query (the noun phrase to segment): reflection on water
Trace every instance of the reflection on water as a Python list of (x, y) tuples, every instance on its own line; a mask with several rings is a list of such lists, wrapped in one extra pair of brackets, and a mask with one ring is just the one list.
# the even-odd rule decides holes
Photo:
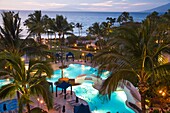
[(111, 98), (111, 100), (106, 100), (105, 97), (99, 96), (98, 94), (98, 90), (94, 89), (92, 86), (93, 82), (89, 81), (91, 82), (86, 82), (78, 86), (74, 86), (73, 89), (78, 97), (88, 102), (89, 106), (90, 106), (90, 110), (94, 113), (105, 113), (109, 111), (109, 112), (114, 113), (118, 112), (121, 113), (135, 113), (132, 110), (125, 105), (125, 101), (127, 100), (126, 94), (122, 91), (119, 91), (112, 93)]

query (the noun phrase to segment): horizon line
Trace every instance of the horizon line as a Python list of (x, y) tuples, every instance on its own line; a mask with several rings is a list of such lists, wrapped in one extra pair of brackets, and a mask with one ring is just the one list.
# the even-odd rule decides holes
[[(40, 9), (35, 10), (25, 9), (24, 10), (20, 9), (16, 10), (18, 9), (0, 9), (0, 11), (36, 11), (49, 12), (82, 12), (87, 13), (85, 12), (92, 13), (98, 13), (96, 12), (100, 13), (104, 12), (102, 13), (110, 13), (108, 12), (112, 13), (110, 12), (117, 13), (127, 12), (132, 13), (151, 13), (155, 11), (86, 11), (85, 10), (83, 11), (70, 10), (72, 11), (65, 10), (61, 11), (62, 10), (57, 11), (53, 10), (40, 10), (42, 9), (38, 10)], [(160, 12), (156, 11), (156, 12), (161, 13), (166, 13), (164, 12)]]

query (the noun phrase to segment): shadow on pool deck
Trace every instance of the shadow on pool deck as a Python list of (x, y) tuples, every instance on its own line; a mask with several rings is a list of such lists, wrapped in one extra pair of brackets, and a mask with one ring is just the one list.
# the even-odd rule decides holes
[(79, 98), (77, 99), (79, 100), (78, 103), (74, 102), (76, 103), (71, 103), (76, 100), (76, 96), (74, 92), (73, 91), (73, 95), (70, 94), (71, 91), (67, 91), (66, 93), (67, 93), (66, 99), (64, 99), (64, 95), (60, 92), (58, 93), (60, 93), (58, 97), (54, 96), (57, 94), (53, 93), (54, 101), (54, 108), (48, 111), (47, 108), (44, 106), (41, 107), (45, 108), (43, 109), (49, 112), (47, 113), (62, 113), (62, 109), (64, 105), (65, 107), (65, 113), (74, 113), (74, 106), (76, 105), (80, 105), (81, 103), (85, 105), (87, 105), (89, 104), (85, 101)]

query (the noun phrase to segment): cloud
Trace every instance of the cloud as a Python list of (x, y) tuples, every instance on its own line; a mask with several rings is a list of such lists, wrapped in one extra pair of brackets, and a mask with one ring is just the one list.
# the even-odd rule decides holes
[(45, 8), (52, 8), (54, 7), (57, 8), (55, 7), (60, 8), (67, 6), (69, 4), (64, 4), (50, 3), (42, 3), (44, 4), (37, 2), (22, 2), (21, 4), (28, 6), (40, 8), (40, 9)]
[(93, 4), (86, 3), (82, 3), (79, 5), (84, 6), (97, 6), (97, 7), (101, 6), (105, 7), (109, 7), (113, 6), (113, 1), (106, 1), (106, 2), (92, 3)]
[(128, 5), (130, 3), (120, 2), (116, 2), (118, 3), (113, 3), (113, 5)]
[(130, 5), (135, 6), (140, 6), (152, 4), (150, 3), (135, 3)]

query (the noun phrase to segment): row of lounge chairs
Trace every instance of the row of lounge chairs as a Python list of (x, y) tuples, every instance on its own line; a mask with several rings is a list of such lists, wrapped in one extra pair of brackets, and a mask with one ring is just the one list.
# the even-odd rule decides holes
[(54, 103), (54, 108), (57, 112), (58, 111), (60, 110), (62, 106), (61, 105), (56, 103), (55, 105)]
[[(80, 104), (77, 96), (75, 99), (67, 99), (67, 102), (72, 106), (79, 106), (81, 103)], [(65, 109), (65, 106), (60, 105), (62, 104), (55, 103), (54, 105), (54, 109), (57, 111), (61, 111), (61, 110)], [(64, 108), (63, 109), (63, 107), (64, 107)]]
[(80, 105), (78, 97), (75, 98), (77, 99), (70, 100), (72, 99), (66, 101), (68, 102), (68, 103), (73, 106), (76, 106)]

